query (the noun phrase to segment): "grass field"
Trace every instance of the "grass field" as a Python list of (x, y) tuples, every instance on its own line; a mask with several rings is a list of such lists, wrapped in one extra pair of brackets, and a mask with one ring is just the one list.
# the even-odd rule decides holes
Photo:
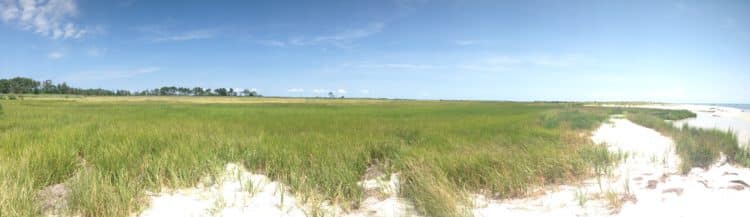
[(0, 216), (37, 216), (41, 214), (37, 193), (46, 186), (64, 182), (73, 189), (68, 205), (69, 213), (87, 216), (126, 216), (143, 208), (146, 190), (157, 190), (163, 187), (191, 187), (204, 176), (218, 173), (227, 162), (239, 162), (254, 171), (263, 173), (288, 185), (293, 192), (310, 201), (328, 200), (348, 208), (355, 208), (364, 195), (358, 184), (368, 167), (375, 166), (402, 173), (402, 196), (414, 202), (418, 210), (428, 216), (461, 216), (469, 214), (460, 208), (469, 204), (467, 193), (480, 193), (496, 197), (511, 197), (525, 195), (531, 187), (579, 179), (592, 174), (592, 168), (612, 164), (605, 147), (591, 144), (587, 134), (606, 119), (612, 110), (584, 107), (573, 104), (380, 100), (189, 98), (185, 97), (135, 97), (37, 98), (27, 97), (23, 100), (4, 100), (0, 117)]

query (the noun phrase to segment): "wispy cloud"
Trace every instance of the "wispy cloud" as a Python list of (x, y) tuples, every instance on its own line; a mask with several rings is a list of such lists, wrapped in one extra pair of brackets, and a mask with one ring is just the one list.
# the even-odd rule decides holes
[(62, 52), (56, 51), (52, 51), (54, 52), (51, 52), (46, 56), (50, 59), (55, 60), (60, 59), (64, 57), (64, 54)]
[(367, 37), (382, 32), (386, 25), (381, 22), (375, 22), (363, 27), (345, 30), (329, 35), (323, 35), (312, 37), (293, 37), (287, 40), (270, 39), (256, 40), (257, 44), (276, 47), (303, 46), (325, 44), (331, 44), (339, 46), (343, 46), (352, 42), (355, 40)]
[(371, 92), (367, 89), (361, 89), (360, 92), (361, 93), (366, 95), (370, 93)]
[(78, 8), (75, 0), (50, 0), (46, 1), (38, 0), (0, 0), (0, 16), (4, 23), (18, 26), (22, 29), (34, 32), (41, 35), (55, 39), (76, 39), (93, 32), (102, 32), (101, 27), (92, 28), (79, 26), (70, 20), (78, 15)]
[(367, 37), (374, 34), (381, 32), (385, 25), (386, 24), (379, 22), (375, 22), (377, 23), (372, 23), (364, 28), (352, 29), (341, 32), (331, 35), (325, 36), (321, 36), (314, 38), (313, 42), (335, 42), (348, 41), (361, 38)]
[(95, 81), (104, 80), (121, 79), (134, 77), (146, 74), (154, 73), (159, 71), (162, 69), (158, 67), (144, 67), (142, 68), (138, 68), (126, 70), (91, 70), (79, 72), (66, 77), (61, 80), (72, 81)]
[(202, 29), (198, 30), (194, 30), (167, 35), (166, 35), (161, 36), (153, 39), (156, 41), (183, 41), (190, 40), (207, 39), (215, 37), (216, 33), (216, 31), (211, 29)]
[(143, 26), (139, 26), (134, 28), (135, 30), (140, 32), (145, 35), (145, 38), (151, 41), (156, 42), (181, 41), (208, 39), (213, 38), (220, 32), (216, 29), (211, 28), (199, 29), (195, 29), (183, 31), (177, 31), (171, 30), (167, 27), (163, 25), (145, 25)]
[(288, 46), (288, 43), (283, 41), (273, 40), (255, 40), (256, 43), (267, 46), (276, 47), (284, 47)]

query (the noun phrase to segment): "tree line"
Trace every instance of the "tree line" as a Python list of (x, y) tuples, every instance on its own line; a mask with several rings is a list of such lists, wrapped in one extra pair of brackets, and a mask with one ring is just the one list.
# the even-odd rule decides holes
[(30, 78), (20, 77), (6, 79), (0, 79), (0, 93), (5, 94), (66, 94), (96, 96), (237, 96), (260, 97), (261, 95), (254, 90), (245, 89), (241, 91), (230, 88), (216, 88), (216, 89), (197, 87), (190, 88), (184, 87), (168, 86), (140, 91), (118, 90), (110, 90), (98, 88), (79, 88), (71, 87), (65, 82), (55, 84), (50, 80), (46, 80), (42, 82), (34, 80)]

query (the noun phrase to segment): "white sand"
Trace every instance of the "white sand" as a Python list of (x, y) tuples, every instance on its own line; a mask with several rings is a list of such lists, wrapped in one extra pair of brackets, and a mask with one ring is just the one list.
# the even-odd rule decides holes
[[(272, 181), (266, 176), (249, 172), (237, 164), (230, 163), (226, 165), (225, 171), (214, 183), (206, 184), (202, 183), (193, 188), (166, 190), (160, 193), (150, 193), (151, 202), (148, 208), (138, 215), (143, 217), (184, 216), (245, 216), (296, 217), (313, 216), (315, 210), (319, 216), (341, 216), (356, 217), (373, 216), (380, 217), (413, 216), (413, 207), (406, 201), (397, 197), (399, 185), (397, 174), (393, 174), (389, 177), (380, 177), (360, 182), (365, 190), (371, 192), (373, 196), (365, 198), (358, 210), (345, 211), (334, 205), (330, 205), (326, 202), (316, 206), (312, 203), (299, 200), (278, 182)], [(206, 180), (210, 180), (207, 176)]]
[(271, 181), (266, 176), (250, 173), (236, 164), (228, 164), (224, 174), (213, 184), (206, 185), (202, 184), (194, 188), (181, 189), (159, 193), (150, 196), (151, 202), (150, 207), (139, 215), (143, 217), (172, 216), (293, 216), (306, 216), (306, 211), (301, 204), (294, 196), (287, 191), (283, 190), (280, 183)]
[[(475, 216), (709, 216), (713, 215), (726, 216), (748, 216), (744, 206), (750, 199), (750, 191), (746, 188), (741, 190), (729, 189), (738, 185), (729, 181), (738, 180), (750, 181), (750, 170), (729, 165), (717, 165), (706, 171), (696, 168), (686, 176), (677, 175), (679, 159), (673, 152), (674, 145), (671, 139), (663, 136), (655, 131), (635, 124), (627, 120), (614, 118), (611, 124), (605, 124), (593, 133), (592, 140), (598, 143), (606, 143), (611, 151), (622, 151), (629, 154), (628, 158), (617, 166), (612, 173), (597, 179), (587, 180), (578, 185), (568, 185), (548, 187), (544, 195), (535, 197), (504, 200), (488, 200), (478, 195), (475, 200), (477, 206)], [(611, 205), (618, 201), (624, 203), (619, 210)], [(616, 195), (617, 200), (609, 200), (607, 195)]]

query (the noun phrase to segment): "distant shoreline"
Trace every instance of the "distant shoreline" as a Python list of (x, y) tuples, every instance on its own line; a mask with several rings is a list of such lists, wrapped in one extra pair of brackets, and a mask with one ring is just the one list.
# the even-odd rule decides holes
[(734, 108), (741, 109), (745, 112), (750, 112), (750, 104), (703, 104), (706, 105), (710, 105), (726, 107), (730, 107)]

